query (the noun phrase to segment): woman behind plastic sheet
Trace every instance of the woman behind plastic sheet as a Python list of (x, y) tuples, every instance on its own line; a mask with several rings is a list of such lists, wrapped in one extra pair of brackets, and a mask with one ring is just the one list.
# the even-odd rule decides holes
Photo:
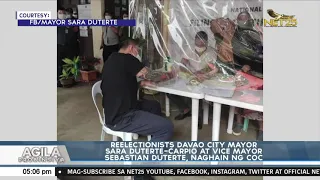
[[(208, 44), (208, 37), (207, 33), (203, 31), (199, 31), (195, 36), (194, 43), (194, 48), (186, 53), (182, 58), (181, 63), (182, 64), (181, 68), (182, 72), (186, 72), (188, 74), (196, 75), (198, 81), (202, 81), (209, 78), (215, 74), (217, 70), (213, 65), (216, 59), (216, 53), (214, 49)], [(180, 112), (175, 118), (175, 120), (182, 120), (187, 117), (191, 116), (191, 110), (190, 103), (184, 98), (180, 96), (169, 94), (167, 94), (168, 98), (175, 104), (178, 106)], [(201, 129), (202, 125), (201, 102), (200, 104), (199, 117), (199, 121), (198, 128)]]
[[(241, 12), (237, 18), (237, 25), (231, 23), (224, 19), (214, 20), (211, 26), (211, 29), (214, 34), (216, 40), (218, 51), (223, 54), (217, 58), (217, 65), (219, 69), (223, 73), (231, 75), (235, 75), (239, 70), (244, 73), (256, 76), (260, 78), (264, 77), (263, 76), (262, 43), (262, 32), (257, 32), (261, 30), (259, 28), (258, 31), (254, 30), (254, 25), (255, 25), (253, 20), (248, 12)], [(263, 113), (240, 108), (236, 108), (236, 121), (235, 125), (233, 129), (233, 134), (237, 136), (241, 135), (243, 127), (243, 118), (253, 120), (258, 120), (259, 124), (259, 128), (257, 138), (259, 140), (263, 140)], [(224, 29), (230, 30), (228, 32), (222, 32), (222, 27), (228, 27)], [(264, 90), (262, 85), (255, 90)], [(232, 49), (227, 48), (228, 44)], [(222, 56), (222, 55), (230, 54), (226, 56)], [(226, 59), (221, 57), (229, 57)]]
[[(113, 27), (103, 26), (102, 31), (102, 39), (100, 49), (103, 49), (103, 57), (104, 63), (113, 52), (117, 52), (119, 49), (119, 40), (118, 29), (117, 27)], [(106, 11), (105, 14), (105, 19), (108, 20), (112, 19), (112, 16), (110, 12)]]
[[(233, 48), (240, 51), (243, 43), (241, 43), (241, 38), (251, 43), (245, 43), (251, 45), (253, 50), (254, 48), (253, 54), (246, 59), (239, 56), (242, 53), (234, 53), (238, 54), (238, 58), (242, 64), (247, 64), (241, 70), (246, 73), (253, 74), (252, 72), (260, 73), (262, 76), (263, 72), (263, 63), (262, 65), (263, 60), (262, 56), (263, 52), (262, 47), (263, 49), (262, 41), (263, 41), (262, 37), (262, 33), (261, 29), (257, 26), (257, 30), (254, 30), (254, 26), (255, 24), (251, 16), (248, 12), (243, 12), (238, 15), (237, 20), (237, 30), (234, 38), (235, 40), (233, 44)], [(258, 126), (257, 140), (263, 141), (263, 114), (264, 113), (245, 109), (236, 108), (236, 121), (235, 125), (233, 129), (233, 134), (237, 136), (241, 135), (243, 127), (243, 119), (256, 120), (258, 121), (259, 127)], [(258, 90), (263, 90), (263, 85), (257, 89)], [(249, 32), (254, 35), (248, 36)], [(252, 32), (257, 32), (253, 33)]]

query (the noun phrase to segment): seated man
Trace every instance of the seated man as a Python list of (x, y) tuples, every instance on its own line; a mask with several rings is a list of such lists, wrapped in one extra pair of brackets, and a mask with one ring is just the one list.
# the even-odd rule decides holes
[[(203, 80), (208, 78), (217, 72), (217, 68), (212, 65), (215, 63), (216, 53), (214, 49), (208, 45), (208, 35), (203, 31), (201, 31), (196, 34), (195, 39), (195, 51), (187, 53), (187, 55), (183, 58), (181, 62), (184, 67), (181, 67), (181, 71), (191, 74), (196, 76), (199, 81), (203, 81)], [(168, 98), (174, 103), (178, 106), (180, 113), (175, 118), (175, 120), (181, 120), (187, 117), (191, 116), (190, 103), (187, 103), (184, 98), (176, 95), (167, 94)], [(201, 116), (199, 120), (201, 124)]]
[[(115, 52), (109, 56), (108, 61), (104, 64), (101, 87), (103, 96), (103, 105), (105, 116), (105, 122), (106, 126), (115, 131), (120, 131), (136, 133), (142, 135), (151, 135), (152, 137), (151, 141), (167, 141), (172, 138), (174, 129), (173, 124), (171, 121), (161, 116), (161, 109), (160, 104), (156, 101), (149, 101), (145, 100), (141, 101), (137, 101), (137, 92), (138, 88), (137, 77), (144, 79), (140, 85), (153, 85), (152, 81), (158, 82), (163, 80), (167, 80), (171, 78), (170, 73), (165, 73), (159, 76), (161, 77), (150, 76), (151, 71), (142, 64), (136, 57), (138, 54), (138, 41), (130, 39), (124, 41), (119, 52)], [(140, 177), (142, 179), (153, 179), (150, 177)], [(135, 176), (135, 179), (140, 178)]]

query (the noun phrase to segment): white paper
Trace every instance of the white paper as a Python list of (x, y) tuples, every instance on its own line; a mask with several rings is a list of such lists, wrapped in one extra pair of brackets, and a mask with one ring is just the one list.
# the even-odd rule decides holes
[(78, 5), (78, 18), (81, 19), (91, 19), (91, 6), (90, 4), (86, 4), (84, 5)]
[(80, 29), (80, 36), (83, 37), (88, 37), (88, 30), (82, 29)]
[(87, 26), (79, 26), (79, 29), (87, 30), (88, 29)]

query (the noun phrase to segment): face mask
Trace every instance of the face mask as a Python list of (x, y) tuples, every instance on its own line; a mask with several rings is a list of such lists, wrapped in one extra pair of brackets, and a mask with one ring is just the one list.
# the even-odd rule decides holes
[(128, 17), (124, 17), (123, 20), (128, 20)]
[(58, 19), (65, 19), (66, 18), (65, 14), (58, 14)]
[(140, 62), (141, 60), (141, 58), (139, 54), (135, 56)]
[(139, 54), (139, 53), (138, 49), (137, 52), (136, 50), (137, 54), (133, 56), (136, 57), (140, 62), (141, 60), (141, 58)]
[(65, 16), (67, 17), (65, 18), (70, 19), (71, 17), (71, 15), (69, 14)]
[(106, 18), (107, 20), (111, 19), (111, 16), (105, 16), (105, 20)]
[(75, 18), (79, 17), (75, 14), (72, 16)]
[(206, 49), (206, 47), (197, 47), (196, 45), (195, 50), (199, 53), (201, 53), (205, 51)]

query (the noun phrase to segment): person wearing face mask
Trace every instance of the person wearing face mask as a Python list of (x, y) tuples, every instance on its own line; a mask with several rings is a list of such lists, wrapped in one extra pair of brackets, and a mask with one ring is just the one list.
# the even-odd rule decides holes
[[(249, 12), (240, 12), (237, 18), (237, 28), (233, 39), (234, 59), (238, 69), (241, 69), (241, 71), (252, 75), (258, 78), (263, 79), (263, 53), (262, 36), (259, 32), (254, 29), (254, 22)], [(263, 113), (252, 111), (245, 109), (237, 108), (235, 109), (236, 115), (236, 121), (234, 125), (233, 131), (233, 135), (240, 136), (242, 132), (243, 128), (243, 118), (254, 120), (258, 120), (259, 128), (257, 132), (257, 141), (263, 141)], [(258, 88), (259, 90), (263, 90), (263, 86)], [(242, 52), (250, 52), (245, 54)]]
[[(261, 75), (263, 74), (262, 55), (262, 49), (258, 48), (262, 47), (262, 41), (259, 32), (254, 31), (254, 22), (251, 16), (248, 12), (240, 12), (237, 18), (237, 25), (228, 22), (229, 28), (225, 28), (225, 20), (215, 23), (211, 23), (211, 29), (214, 35), (216, 42), (217, 49), (222, 48), (231, 48), (225, 51), (220, 50), (221, 54), (228, 54), (228, 56), (219, 56), (217, 59), (217, 66), (222, 74), (235, 75), (240, 71), (249, 74), (254, 75), (254, 72), (258, 73)], [(242, 121), (243, 117), (251, 119), (259, 120), (260, 127), (257, 138), (259, 140), (263, 140), (263, 128), (262, 124), (263, 118), (263, 113), (255, 112), (240, 108), (236, 108), (236, 121), (235, 125), (233, 129), (233, 134), (237, 136), (241, 135), (243, 127), (243, 123)], [(263, 86), (256, 89), (262, 90)], [(229, 30), (226, 34), (226, 29)], [(230, 58), (223, 58), (228, 57)], [(256, 77), (259, 78), (263, 77)]]
[[(70, 26), (72, 27), (66, 27), (68, 33), (67, 34), (67, 41), (66, 39), (67, 45), (67, 57), (72, 59), (77, 56), (79, 55), (80, 48), (79, 47), (79, 27), (75, 26)], [(73, 10), (72, 8), (68, 8), (67, 10), (66, 8), (66, 19), (76, 19), (72, 16), (73, 14)]]
[(246, 73), (250, 73), (252, 71), (262, 74), (262, 43), (259, 32), (254, 30), (254, 22), (249, 13), (245, 11), (240, 13), (237, 18), (236, 24), (227, 19), (220, 18), (216, 19), (211, 22), (211, 30), (214, 35), (216, 43), (216, 48), (218, 52), (218, 56), (216, 64), (220, 72), (227, 75), (235, 75), (238, 69)]
[[(67, 47), (66, 49), (67, 41), (67, 31), (66, 27), (64, 27), (60, 26), (62, 27), (57, 27), (57, 85), (58, 87), (62, 87), (62, 86), (60, 82), (60, 76), (62, 73), (63, 59), (67, 57)], [(66, 17), (66, 13), (64, 8), (62, 7), (58, 7), (58, 11), (57, 13), (58, 19), (65, 19)]]
[[(102, 104), (104, 109), (105, 119), (105, 125), (109, 128), (115, 131), (118, 131), (135, 133), (146, 136), (151, 135), (151, 141), (169, 141), (172, 137), (174, 128), (172, 122), (168, 119), (162, 117), (160, 103), (153, 100), (137, 100), (137, 92), (139, 85), (137, 78), (144, 79), (140, 83), (141, 86), (154, 86), (154, 82), (164, 81), (174, 77), (172, 73), (165, 73), (154, 76), (149, 76), (152, 74), (152, 70), (144, 66), (136, 57), (138, 54), (138, 41), (133, 39), (126, 39), (121, 45), (119, 52), (112, 53), (104, 65), (102, 76), (101, 88), (103, 96)], [(153, 178), (149, 176), (135, 176), (134, 180), (153, 180)]]
[(59, 5), (57, 15), (58, 19), (66, 19), (66, 12), (65, 8), (64, 8), (60, 6)]
[(73, 19), (72, 15), (73, 13), (73, 9), (71, 8), (67, 8), (66, 11), (66, 19)]
[[(201, 31), (196, 34), (195, 39), (195, 47), (192, 52), (188, 52), (186, 56), (182, 59), (181, 63), (185, 66), (180, 69), (186, 72), (191, 72), (195, 74), (200, 82), (211, 77), (217, 72), (217, 68), (215, 68), (214, 64), (216, 60), (216, 56), (217, 56), (215, 51), (212, 47), (208, 46), (208, 36), (206, 32)], [(168, 98), (174, 103), (178, 106), (180, 112), (175, 118), (175, 120), (181, 120), (187, 117), (191, 116), (191, 111), (189, 99), (188, 100), (183, 97), (171, 94), (167, 94)], [(201, 122), (202, 118), (201, 115), (203, 114), (199, 110), (199, 128), (203, 127)]]
[[(122, 42), (128, 38), (129, 36), (129, 30), (128, 26), (121, 26), (119, 30), (120, 42)], [(128, 15), (129, 14), (125, 13), (123, 15), (123, 20), (128, 20)]]
[[(119, 32), (117, 27), (113, 27), (103, 26), (102, 29), (102, 39), (100, 49), (103, 49), (103, 57), (104, 63), (108, 58), (113, 52), (117, 52), (119, 49)], [(112, 19), (111, 12), (110, 14), (107, 10), (105, 13), (105, 19), (108, 20)]]
[(189, 70), (196, 75), (200, 81), (203, 81), (208, 75), (213, 73), (214, 74), (216, 70), (212, 65), (215, 63), (217, 55), (215, 49), (210, 46), (208, 46), (208, 36), (206, 32), (202, 31), (201, 31), (196, 34), (195, 39), (195, 44), (194, 51), (192, 52), (187, 52), (187, 54), (183, 57), (182, 62), (187, 68)]
[(263, 47), (262, 42), (261, 35), (254, 27), (255, 24), (249, 12), (245, 11), (240, 13), (237, 18), (237, 25), (233, 40), (232, 41), (232, 45), (234, 53), (234, 60), (237, 67), (248, 73), (254, 72), (259, 74), (263, 74)]

